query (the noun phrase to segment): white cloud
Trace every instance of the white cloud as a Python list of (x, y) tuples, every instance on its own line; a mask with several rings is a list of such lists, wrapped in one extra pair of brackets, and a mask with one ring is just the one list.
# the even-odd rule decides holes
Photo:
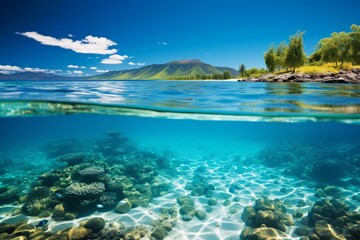
[(43, 72), (52, 73), (62, 71), (60, 70), (51, 70), (47, 69), (35, 68), (28, 67), (22, 68), (17, 66), (5, 65), (0, 65), (0, 71), (7, 72), (7, 74), (15, 72)]
[(69, 65), (66, 67), (71, 68), (79, 68), (79, 66), (75, 65)]
[(35, 40), (39, 42), (44, 45), (56, 46), (74, 51), (78, 53), (93, 54), (113, 54), (118, 51), (115, 49), (111, 49), (109, 48), (118, 44), (104, 37), (96, 37), (89, 35), (84, 38), (85, 39), (79, 40), (73, 40), (69, 38), (64, 38), (58, 39), (50, 36), (46, 36), (35, 32), (25, 32), (21, 33), (17, 32), (17, 34), (22, 35)]
[(91, 70), (96, 70), (98, 68), (96, 67), (90, 67)]
[(0, 70), (0, 73), (3, 74), (10, 74), (12, 72), (8, 71), (4, 71)]
[(126, 55), (120, 56), (122, 55), (115, 54), (113, 55), (112, 55), (107, 58), (102, 60), (101, 63), (106, 64), (122, 64), (122, 61), (128, 58), (128, 56)]
[(0, 65), (0, 70), (5, 71), (23, 71), (20, 67), (16, 66), (4, 65)]
[(86, 67), (84, 66), (79, 67), (82, 69), (86, 69)]
[(128, 64), (133, 66), (135, 65), (142, 66), (146, 64), (144, 63), (139, 63), (129, 62)]
[(169, 43), (165, 42), (158, 42), (159, 45), (167, 45)]
[(68, 34), (68, 37), (72, 38), (74, 36), (72, 34)]
[(46, 72), (50, 71), (46, 69), (34, 68), (27, 67), (23, 69), (24, 71), (31, 72)]
[(76, 70), (72, 72), (75, 74), (83, 74), (83, 71), (79, 70)]
[(98, 73), (106, 73), (110, 71), (108, 70), (99, 70), (101, 69), (95, 71)]

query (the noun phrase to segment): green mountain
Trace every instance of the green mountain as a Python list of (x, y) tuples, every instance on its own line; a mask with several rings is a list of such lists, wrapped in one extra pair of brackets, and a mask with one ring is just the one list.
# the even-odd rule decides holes
[(206, 63), (204, 63), (199, 60), (183, 60), (179, 61), (173, 61), (168, 63), (162, 64), (155, 64), (143, 67), (137, 69), (118, 71), (112, 71), (104, 74), (93, 76), (86, 79), (93, 80), (117, 80), (132, 79), (136, 80), (159, 79), (167, 79), (177, 77), (189, 76), (202, 75), (206, 75), (221, 74), (225, 71), (230, 71), (232, 76), (236, 76), (240, 73), (234, 69), (225, 67), (216, 67)]

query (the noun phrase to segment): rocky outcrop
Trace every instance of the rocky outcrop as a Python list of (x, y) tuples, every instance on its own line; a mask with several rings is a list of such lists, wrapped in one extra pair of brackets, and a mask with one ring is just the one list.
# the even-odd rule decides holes
[(341, 70), (337, 73), (333, 73), (311, 74), (279, 74), (281, 75), (267, 74), (263, 75), (258, 78), (251, 78), (239, 79), (238, 82), (308, 82), (331, 83), (343, 83), (360, 84), (360, 69), (353, 69), (350, 71), (345, 71)]

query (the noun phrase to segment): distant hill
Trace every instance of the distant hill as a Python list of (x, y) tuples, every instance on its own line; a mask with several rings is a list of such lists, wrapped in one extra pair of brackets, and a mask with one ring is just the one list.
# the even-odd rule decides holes
[(206, 63), (204, 63), (199, 60), (182, 60), (180, 61), (173, 61), (168, 63), (162, 64), (155, 64), (143, 67), (137, 69), (117, 71), (111, 71), (107, 73), (99, 75), (89, 77), (86, 79), (95, 80), (108, 80), (141, 79), (145, 80), (150, 79), (167, 79), (177, 77), (189, 76), (202, 75), (206, 75), (221, 74), (226, 70), (230, 72), (232, 76), (236, 76), (240, 73), (234, 69), (225, 67), (216, 67)]
[(1, 74), (0, 72), (0, 80), (80, 80), (83, 78), (75, 77), (71, 77), (53, 74), (49, 73), (39, 72), (18, 72), (20, 73), (6, 74)]

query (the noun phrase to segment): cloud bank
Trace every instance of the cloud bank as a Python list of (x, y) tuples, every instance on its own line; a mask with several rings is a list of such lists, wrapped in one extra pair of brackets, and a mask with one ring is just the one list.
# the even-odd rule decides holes
[(84, 38), (85, 39), (79, 40), (75, 40), (68, 38), (62, 38), (58, 39), (50, 36), (46, 36), (35, 32), (22, 32), (24, 33), (17, 32), (17, 34), (33, 39), (39, 42), (44, 45), (57, 46), (62, 48), (71, 50), (78, 53), (91, 54), (101, 54), (105, 55), (109, 54), (113, 54), (117, 52), (117, 49), (111, 49), (111, 47), (118, 44), (111, 40), (104, 37), (97, 37), (89, 35)]
[(52, 74), (60, 73), (63, 71), (61, 70), (51, 70), (47, 69), (35, 68), (28, 67), (22, 68), (18, 66), (4, 65), (0, 65), (0, 72), (4, 74), (8, 74), (16, 72), (37, 72), (54, 73)]

